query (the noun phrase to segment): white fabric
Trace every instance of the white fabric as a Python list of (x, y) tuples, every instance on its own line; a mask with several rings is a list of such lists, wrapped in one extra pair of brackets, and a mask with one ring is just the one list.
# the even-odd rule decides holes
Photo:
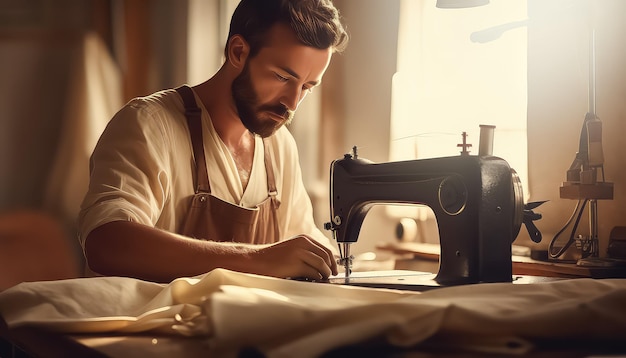
[[(132, 221), (174, 232), (180, 228), (187, 213), (190, 197), (194, 192), (193, 155), (182, 100), (174, 90), (170, 89), (132, 100), (118, 112), (108, 124), (93, 153), (91, 163), (91, 180), (89, 190), (83, 202), (79, 219), (79, 240), (84, 249), (84, 240), (90, 231), (105, 223), (118, 220)], [(278, 213), (281, 240), (302, 233), (308, 234), (333, 249), (325, 235), (318, 229), (313, 221), (311, 201), (303, 185), (296, 144), (292, 136), (286, 128), (281, 128), (271, 139), (271, 160), (274, 167), (278, 197), (281, 203)], [(204, 147), (212, 193), (223, 200), (246, 207), (254, 207), (268, 197), (268, 193), (262, 139), (256, 138), (253, 166), (247, 189), (243, 191), (234, 160), (213, 127), (207, 111), (196, 95), (196, 100), (202, 111)]]
[(412, 346), (428, 339), (432, 342), (443, 341), (447, 347), (496, 352), (523, 353), (532, 348), (532, 341), (556, 339), (622, 341), (626, 339), (626, 279), (577, 279), (530, 284), (495, 283), (440, 288), (422, 293), (286, 280), (240, 273), (219, 269), (194, 278), (180, 278), (167, 285), (151, 283), (130, 278), (104, 277), (20, 284), (0, 293), (0, 313), (11, 328), (33, 323), (63, 332), (158, 332), (186, 335), (208, 335), (216, 350), (254, 347), (270, 357), (314, 357), (335, 348), (380, 337), (397, 346)]

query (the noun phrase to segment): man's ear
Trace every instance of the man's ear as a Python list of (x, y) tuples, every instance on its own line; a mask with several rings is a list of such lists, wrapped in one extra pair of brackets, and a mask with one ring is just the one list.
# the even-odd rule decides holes
[(240, 35), (233, 35), (229, 40), (228, 53), (228, 57), (229, 61), (233, 67), (241, 70), (244, 66), (247, 58), (249, 54), (250, 47), (246, 40)]

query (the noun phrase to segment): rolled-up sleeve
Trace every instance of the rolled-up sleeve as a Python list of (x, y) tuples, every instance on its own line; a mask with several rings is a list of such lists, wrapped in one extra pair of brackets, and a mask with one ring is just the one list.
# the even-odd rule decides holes
[(132, 101), (119, 111), (108, 124), (93, 152), (90, 161), (90, 182), (88, 191), (83, 200), (78, 220), (79, 240), (84, 251), (85, 240), (88, 234), (97, 227), (109, 222), (123, 220), (154, 226), (159, 217), (170, 188), (168, 147), (170, 147), (163, 123), (160, 119), (158, 111), (147, 105), (140, 98)]

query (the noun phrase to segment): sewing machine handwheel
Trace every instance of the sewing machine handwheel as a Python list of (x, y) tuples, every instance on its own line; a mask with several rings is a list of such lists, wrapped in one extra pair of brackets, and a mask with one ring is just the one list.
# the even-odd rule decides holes
[(512, 189), (514, 198), (514, 210), (512, 238), (511, 241), (514, 242), (518, 235), (523, 222), (524, 216), (524, 210), (523, 189), (520, 178), (515, 170), (511, 168), (512, 182)]

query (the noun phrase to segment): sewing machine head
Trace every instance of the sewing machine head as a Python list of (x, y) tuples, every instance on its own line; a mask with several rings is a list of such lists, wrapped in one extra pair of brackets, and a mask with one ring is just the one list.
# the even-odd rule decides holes
[(438, 273), (434, 281), (446, 285), (485, 282), (510, 282), (512, 278), (511, 246), (518, 234), (524, 217), (524, 208), (521, 184), (517, 175), (503, 159), (492, 156), (475, 156), (465, 155), (428, 159), (381, 163), (374, 163), (357, 157), (355, 152), (331, 163), (330, 204), (331, 222), (325, 227), (332, 231), (337, 242), (345, 248), (341, 259), (349, 259), (348, 245), (357, 241), (361, 226), (367, 212), (374, 204), (416, 204), (427, 205), (434, 212), (438, 225), (441, 251)]

